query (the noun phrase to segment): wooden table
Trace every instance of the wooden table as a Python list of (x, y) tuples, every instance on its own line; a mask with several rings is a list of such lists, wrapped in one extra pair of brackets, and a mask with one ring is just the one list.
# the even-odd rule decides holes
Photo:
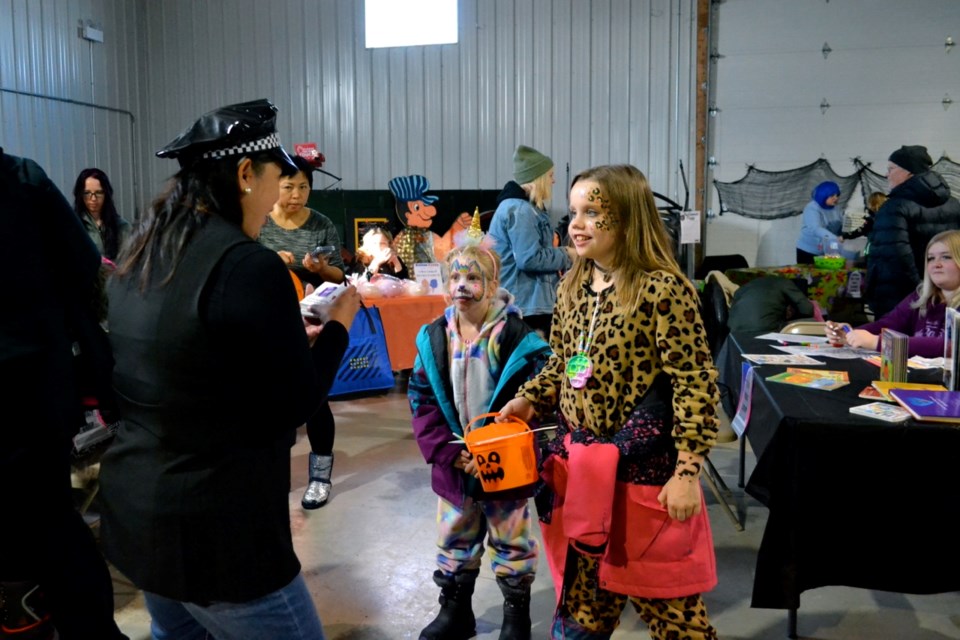
[(365, 304), (377, 307), (381, 316), (392, 370), (397, 371), (412, 369), (417, 352), (415, 341), (420, 328), (442, 315), (447, 304), (443, 295), (429, 295), (427, 296), (405, 296), (389, 298), (370, 298), (364, 299)]

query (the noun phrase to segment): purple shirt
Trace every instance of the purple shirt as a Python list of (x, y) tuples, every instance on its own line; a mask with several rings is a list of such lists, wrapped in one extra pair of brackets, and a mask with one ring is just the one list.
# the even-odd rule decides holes
[[(908, 348), (908, 356), (918, 356), (930, 358), (942, 356), (944, 346), (945, 302), (931, 303), (927, 305), (925, 314), (921, 315), (920, 309), (911, 307), (919, 298), (919, 293), (913, 292), (905, 298), (892, 310), (878, 320), (855, 328), (879, 335), (883, 328), (889, 328), (910, 336)], [(882, 348), (882, 337), (878, 344), (878, 350)]]

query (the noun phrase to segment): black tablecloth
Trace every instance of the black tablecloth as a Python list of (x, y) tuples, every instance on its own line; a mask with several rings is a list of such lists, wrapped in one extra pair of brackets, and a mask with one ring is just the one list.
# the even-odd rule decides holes
[[(772, 365), (757, 366), (747, 437), (758, 460), (746, 490), (770, 509), (757, 560), (752, 607), (799, 609), (801, 591), (827, 585), (840, 585), (907, 593), (934, 593), (960, 590), (960, 549), (957, 533), (950, 525), (957, 514), (957, 486), (960, 467), (960, 427), (912, 422), (893, 424), (849, 413), (849, 407), (870, 402), (857, 397), (862, 388), (879, 377), (879, 368), (862, 360), (825, 359), (825, 369), (849, 371), (850, 385), (831, 391), (816, 390), (764, 380), (786, 368)], [(739, 394), (741, 353), (773, 353), (772, 342), (732, 333), (718, 359), (722, 381), (730, 386), (734, 399)], [(939, 370), (911, 373), (911, 381), (939, 382)]]

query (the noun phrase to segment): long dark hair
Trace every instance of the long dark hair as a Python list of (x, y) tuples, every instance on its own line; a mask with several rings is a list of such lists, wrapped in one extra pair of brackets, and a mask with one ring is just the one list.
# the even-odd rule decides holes
[(99, 181), (104, 192), (103, 203), (100, 214), (101, 218), (101, 235), (103, 239), (104, 256), (112, 260), (116, 259), (119, 248), (120, 236), (120, 217), (116, 209), (113, 197), (113, 188), (107, 175), (101, 170), (97, 168), (86, 168), (80, 172), (75, 182), (73, 190), (75, 212), (80, 216), (88, 211), (83, 195), (85, 190), (85, 183), (88, 178), (93, 178)]
[[(204, 225), (211, 215), (215, 215), (240, 228), (243, 220), (237, 176), (238, 158), (235, 156), (223, 159), (208, 159), (195, 162), (180, 170), (168, 181), (166, 189), (155, 199), (144, 217), (137, 226), (121, 254), (116, 276), (123, 277), (137, 273), (141, 290), (145, 290), (151, 283), (152, 272), (159, 267), (168, 269), (161, 282), (165, 284), (172, 279), (184, 250), (193, 234)], [(277, 162), (267, 153), (250, 154), (254, 173), (260, 176), (266, 164)]]

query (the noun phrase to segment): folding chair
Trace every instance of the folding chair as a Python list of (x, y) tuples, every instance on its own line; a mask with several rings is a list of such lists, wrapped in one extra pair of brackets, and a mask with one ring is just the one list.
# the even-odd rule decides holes
[[(729, 312), (725, 296), (721, 288), (714, 280), (707, 282), (701, 295), (701, 312), (712, 356), (716, 358), (728, 333), (727, 323)], [(739, 505), (735, 497), (722, 478), (708, 456), (705, 456), (702, 476), (709, 489), (732, 522), (737, 531), (743, 531), (744, 527), (739, 514)]]

